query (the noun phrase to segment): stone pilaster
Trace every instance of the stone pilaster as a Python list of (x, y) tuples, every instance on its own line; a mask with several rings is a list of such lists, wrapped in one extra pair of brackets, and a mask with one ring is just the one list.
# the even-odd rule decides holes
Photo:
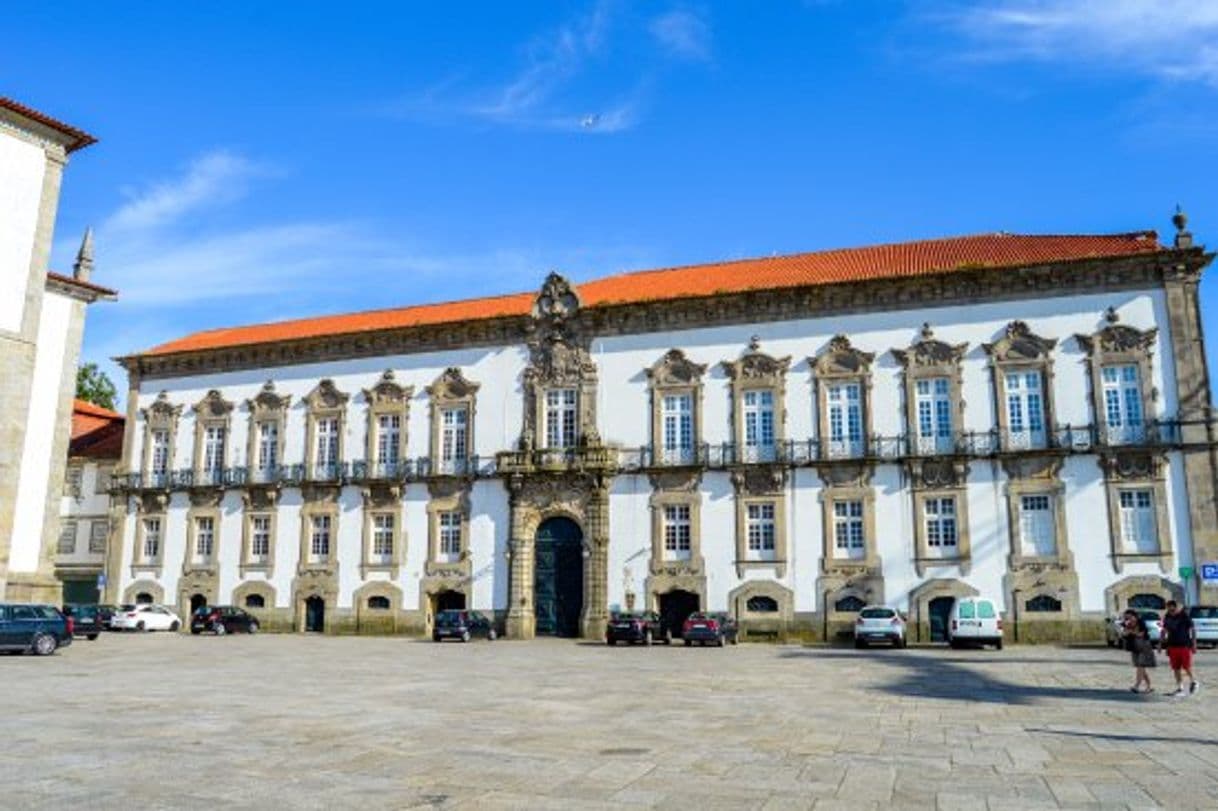
[(532, 639), (535, 634), (535, 617), (532, 596), (533, 558), (533, 539), (527, 531), (527, 505), (523, 496), (523, 477), (517, 475), (507, 480), (510, 502), (510, 535), (508, 543), (510, 557), (509, 600), (505, 631), (508, 638), (517, 639)]
[(113, 482), (118, 488), (111, 498), (110, 521), (110, 534), (108, 539), (104, 570), (107, 578), (107, 583), (103, 591), (103, 601), (112, 604), (118, 603), (121, 594), (120, 585), (122, 569), (122, 556), (127, 528), (130, 495), (125, 488), (126, 475), (138, 471), (139, 465), (134, 462), (134, 445), (139, 413), (139, 394), (141, 377), (138, 366), (133, 362), (126, 364), (128, 384), (122, 455), (114, 474)]
[(594, 484), (589, 495), (586, 512), (589, 537), (585, 539), (585, 582), (584, 602), (581, 620), (581, 636), (587, 639), (597, 639), (603, 636), (608, 616), (609, 477), (600, 477)]

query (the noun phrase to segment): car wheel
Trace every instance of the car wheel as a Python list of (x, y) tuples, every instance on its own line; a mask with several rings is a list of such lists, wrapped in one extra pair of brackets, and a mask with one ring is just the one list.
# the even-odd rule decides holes
[(434, 635), (434, 633), (432, 638), (433, 642), (437, 643), (441, 642), (441, 637), (438, 635)]
[(725, 642), (723, 637), (719, 636), (716, 640), (716, 647), (720, 648), (724, 647)]
[(996, 641), (995, 645), (995, 649), (998, 650), (1002, 650), (1003, 648), (1003, 641), (1004, 640), (1000, 639)]
[(95, 633), (86, 636), (86, 638), (90, 641), (94, 641), (98, 638), (99, 634)]
[(257, 634), (260, 629), (259, 623), (255, 622), (251, 622), (248, 626), (248, 633), (253, 634)]
[(864, 640), (856, 638), (854, 641), (854, 647), (857, 649), (863, 649), (865, 646)]
[(616, 646), (617, 639), (610, 637), (606, 637), (606, 644), (609, 646)]
[(226, 626), (222, 623), (216, 623), (213, 627), (214, 633), (218, 636), (222, 636), (227, 634), (227, 630)]
[(648, 629), (645, 633), (643, 640), (643, 644), (646, 646), (651, 646), (653, 643), (653, 639), (652, 632)]
[(141, 621), (136, 624), (136, 630), (142, 632), (146, 630), (145, 622)]
[(738, 640), (737, 636), (733, 635), (730, 641), (732, 645), (736, 645), (738, 644)]
[(57, 640), (52, 636), (48, 634), (37, 634), (31, 642), (31, 650), (35, 655), (44, 656), (52, 654), (58, 646)]
[(180, 627), (180, 623), (175, 621), (170, 624), (169, 629), (170, 632), (177, 632)]
[(684, 640), (684, 646), (689, 647), (693, 646), (692, 645), (692, 640), (688, 639)]
[(487, 634), (487, 640), (492, 642), (497, 639), (497, 634), (494, 629), (490, 629)]
[(191, 630), (191, 634), (194, 635), (200, 635), (201, 633), (201, 629), (193, 628)]
[(908, 647), (907, 646), (907, 639), (903, 637), (899, 640), (899, 647), (903, 649)]
[(461, 639), (462, 642), (467, 643), (470, 641), (470, 635), (467, 629), (467, 631), (462, 632)]

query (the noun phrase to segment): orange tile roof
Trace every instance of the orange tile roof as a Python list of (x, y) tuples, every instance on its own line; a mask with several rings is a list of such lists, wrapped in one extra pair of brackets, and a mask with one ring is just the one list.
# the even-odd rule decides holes
[[(703, 297), (754, 290), (772, 290), (875, 280), (894, 279), (980, 269), (1016, 268), (1051, 263), (1149, 254), (1164, 250), (1154, 231), (1105, 235), (1019, 235), (1000, 233), (843, 249), (632, 272), (589, 281), (575, 286), (583, 306), (590, 307)], [(211, 330), (193, 334), (152, 348), (144, 355), (162, 355), (333, 335), (528, 315), (536, 293), (519, 294)]]
[(120, 458), (122, 450), (122, 442), (125, 420), (124, 416), (118, 413), (76, 398), (73, 405), (72, 426), (69, 451), (69, 456), (83, 456), (93, 458)]
[(66, 147), (67, 152), (72, 152), (98, 142), (95, 137), (84, 131), (58, 120), (9, 98), (0, 96), (0, 108), (7, 109), (67, 136), (70, 140)]

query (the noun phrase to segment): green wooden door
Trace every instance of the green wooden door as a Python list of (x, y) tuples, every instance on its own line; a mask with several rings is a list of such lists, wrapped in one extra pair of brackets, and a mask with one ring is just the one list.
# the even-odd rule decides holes
[(536, 634), (569, 637), (579, 636), (579, 624), (583, 595), (583, 568), (582, 531), (573, 520), (556, 516), (542, 523), (535, 536), (534, 589), (536, 628)]

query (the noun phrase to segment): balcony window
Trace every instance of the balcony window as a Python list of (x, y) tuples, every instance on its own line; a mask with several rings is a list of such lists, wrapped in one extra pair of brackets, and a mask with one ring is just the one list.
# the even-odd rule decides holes
[(256, 463), (255, 474), (258, 481), (268, 481), (273, 476), (278, 464), (279, 425), (274, 421), (262, 421), (257, 424), (257, 432)]
[(1044, 411), (1043, 378), (1040, 371), (1008, 372), (1005, 377), (1006, 407), (1008, 435), (1008, 448), (1013, 449), (1030, 449), (1047, 447)]
[(693, 395), (689, 393), (663, 395), (661, 420), (662, 432), (663, 462), (671, 464), (685, 464), (693, 461), (694, 453), (694, 432)]
[(553, 389), (545, 392), (545, 435), (547, 448), (561, 449), (574, 447), (577, 439), (577, 391), (573, 389)]
[(443, 472), (458, 472), (458, 466), (468, 458), (468, 407), (460, 407), (444, 408), (439, 411), (441, 419), (441, 462)]
[(774, 391), (767, 389), (753, 389), (743, 392), (744, 461), (772, 461), (775, 457), (775, 430)]
[(826, 393), (828, 416), (829, 442), (829, 455), (833, 457), (854, 457), (863, 455), (863, 443), (861, 387), (860, 383), (843, 383), (827, 386)]
[(225, 462), (226, 430), (224, 426), (213, 425), (204, 427), (204, 457), (201, 471), (208, 483), (217, 483), (221, 481)]
[(168, 430), (158, 429), (150, 432), (151, 448), (150, 457), (150, 473), (154, 484), (162, 484), (168, 476), (169, 464), (170, 434)]
[(1145, 437), (1145, 430), (1141, 388), (1138, 367), (1134, 364), (1105, 365), (1101, 371), (1105, 441), (1109, 444), (1126, 444), (1143, 441)]
[(937, 454), (950, 452), (953, 447), (953, 433), (951, 391), (950, 380), (946, 377), (918, 379), (915, 384), (915, 403), (917, 419), (917, 451), (922, 454)]
[(321, 417), (316, 420), (316, 437), (315, 460), (316, 475), (320, 478), (331, 478), (335, 476), (338, 462), (339, 450), (339, 419), (335, 417)]

